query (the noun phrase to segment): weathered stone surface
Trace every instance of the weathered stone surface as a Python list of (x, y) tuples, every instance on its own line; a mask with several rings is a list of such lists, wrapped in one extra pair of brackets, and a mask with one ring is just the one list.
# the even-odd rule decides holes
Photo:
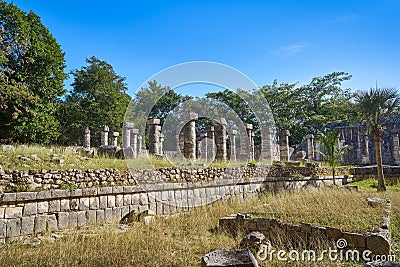
[(110, 208), (115, 208), (115, 196), (113, 195), (108, 195), (107, 198), (107, 207)]
[(366, 248), (371, 251), (375, 255), (389, 255), (390, 251), (390, 245), (389, 241), (380, 235), (378, 234), (372, 234), (366, 237)]
[(69, 227), (70, 220), (69, 215), (71, 215), (67, 212), (59, 212), (56, 214), (57, 218), (58, 226), (59, 230), (61, 230), (68, 229)]
[(214, 266), (233, 266), (254, 267), (258, 267), (258, 263), (253, 255), (250, 250), (246, 249), (242, 250), (235, 250), (221, 249), (219, 250), (213, 251), (207, 254), (202, 257), (202, 267)]
[(365, 248), (366, 246), (366, 240), (364, 235), (356, 233), (343, 232), (343, 238), (347, 241), (348, 247), (353, 248)]
[(91, 210), (95, 210), (99, 209), (99, 197), (90, 197), (89, 200), (89, 207)]
[(23, 208), (23, 216), (25, 216), (36, 215), (37, 213), (37, 203), (35, 202), (28, 202), (27, 204), (26, 202)]
[(68, 199), (61, 199), (60, 202), (60, 210), (63, 211), (69, 211), (70, 209), (70, 200)]
[(7, 220), (3, 219), (0, 219), (0, 238), (5, 238), (6, 236), (6, 224)]
[(88, 197), (83, 197), (79, 199), (79, 209), (80, 211), (84, 211), (89, 210), (90, 202), (90, 201)]
[(15, 202), (16, 200), (16, 193), (4, 193), (1, 198), (2, 202)]
[(34, 233), (34, 219), (36, 219), (32, 216), (28, 216), (30, 217), (22, 217), (21, 220), (21, 235), (30, 235)]
[(94, 224), (96, 224), (96, 210), (88, 210), (86, 213), (87, 223), (91, 225)]
[(40, 215), (35, 217), (34, 230), (35, 234), (42, 233), (46, 232), (46, 215)]
[(6, 207), (5, 209), (5, 213), (4, 217), (7, 219), (14, 218), (18, 218), (22, 217), (22, 215), (23, 207)]
[(54, 198), (66, 198), (70, 196), (70, 192), (71, 191), (67, 190), (53, 189), (55, 190), (51, 190), (51, 197)]
[(46, 222), (46, 230), (50, 232), (53, 232), (58, 230), (58, 224), (55, 213), (50, 215), (47, 215)]
[(36, 200), (37, 192), (20, 192), (16, 194), (16, 199), (17, 201), (32, 200)]
[(17, 219), (11, 219), (7, 220), (7, 228), (6, 237), (10, 238), (14, 237), (18, 237), (20, 235), (21, 229), (21, 219), (19, 218)]
[(336, 241), (343, 237), (343, 234), (341, 230), (336, 228), (328, 227), (326, 227), (326, 231), (327, 237), (329, 240)]
[(60, 210), (60, 200), (58, 199), (53, 200), (49, 201), (48, 208), (49, 212), (53, 213), (54, 212), (59, 212)]

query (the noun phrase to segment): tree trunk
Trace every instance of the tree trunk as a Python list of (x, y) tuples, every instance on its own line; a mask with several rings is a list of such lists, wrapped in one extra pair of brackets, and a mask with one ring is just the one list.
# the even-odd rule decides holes
[(335, 169), (336, 168), (332, 167), (332, 174), (333, 180), (333, 184), (336, 185), (335, 174)]
[(375, 141), (376, 159), (378, 175), (378, 186), (377, 191), (386, 191), (385, 181), (384, 176), (382, 162), (381, 147), (381, 143), (380, 138), (375, 138), (374, 137)]

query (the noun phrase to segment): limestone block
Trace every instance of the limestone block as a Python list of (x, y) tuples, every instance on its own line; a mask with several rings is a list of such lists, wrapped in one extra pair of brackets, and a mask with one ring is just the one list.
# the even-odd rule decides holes
[(103, 195), (99, 197), (99, 207), (100, 209), (104, 209), (107, 208), (107, 196), (105, 195)]
[(40, 215), (35, 217), (34, 228), (34, 230), (35, 234), (42, 233), (46, 232), (46, 215)]
[(131, 195), (127, 194), (125, 195), (123, 195), (123, 204), (124, 206), (128, 206), (131, 205), (132, 198)]
[(113, 195), (108, 195), (107, 198), (107, 207), (110, 208), (115, 208), (115, 196)]
[(99, 209), (99, 197), (90, 197), (89, 200), (89, 206), (90, 210), (95, 210)]
[(54, 198), (66, 198), (70, 196), (70, 192), (69, 190), (53, 189), (55, 190), (51, 190), (51, 197)]
[(69, 215), (69, 227), (74, 228), (76, 228), (78, 224), (78, 212), (70, 212)]
[(70, 217), (68, 212), (59, 212), (55, 215), (57, 216), (58, 228), (60, 230), (68, 229), (69, 227), (70, 220), (69, 216)]
[(120, 207), (115, 207), (117, 208), (113, 208), (113, 216), (112, 214), (113, 220), (114, 220), (119, 222), (122, 218), (122, 211)]
[(328, 227), (326, 227), (326, 231), (327, 237), (329, 240), (336, 241), (343, 237), (343, 234), (341, 230), (336, 228)]
[(3, 219), (0, 219), (0, 239), (5, 238), (6, 236), (6, 224), (7, 220)]
[(57, 219), (55, 214), (50, 214), (52, 215), (47, 215), (46, 222), (46, 227), (47, 231), (52, 232), (57, 231), (58, 229), (58, 224)]
[(90, 210), (86, 211), (87, 224), (91, 225), (96, 224), (96, 210)]
[(32, 200), (36, 200), (37, 192), (20, 192), (16, 194), (16, 200), (19, 201)]
[(89, 210), (90, 204), (90, 202), (89, 197), (83, 197), (79, 199), (79, 209), (80, 211), (84, 211)]
[(107, 223), (111, 223), (113, 220), (113, 209), (111, 208), (107, 208), (104, 210), (104, 214), (105, 222)]
[(366, 246), (366, 239), (364, 235), (356, 233), (343, 232), (343, 237), (347, 242), (347, 247), (354, 248), (365, 248)]
[(73, 197), (81, 197), (82, 195), (83, 190), (81, 189), (72, 189), (74, 190), (70, 190), (70, 196)]
[(60, 202), (60, 210), (63, 211), (69, 211), (70, 209), (70, 200), (68, 199), (61, 199)]
[(5, 207), (0, 207), (0, 219), (3, 219), (5, 214)]
[(82, 196), (96, 196), (98, 192), (98, 188), (86, 188), (82, 189)]
[(366, 237), (366, 248), (371, 251), (374, 255), (389, 255), (390, 253), (390, 245), (389, 241), (382, 236), (378, 234), (372, 234)]
[(104, 210), (96, 210), (96, 219), (97, 223), (102, 224), (104, 224), (105, 220), (105, 214)]
[(1, 198), (1, 201), (4, 202), (15, 202), (16, 200), (16, 193), (4, 193)]
[(31, 216), (27, 217), (22, 217), (21, 220), (21, 235), (30, 235), (34, 233), (34, 225), (35, 217)]
[(115, 206), (118, 207), (122, 207), (123, 205), (123, 195), (119, 194), (115, 196)]
[(14, 218), (18, 218), (22, 217), (22, 215), (23, 207), (6, 207), (5, 209), (5, 213), (4, 217), (7, 219)]
[(121, 186), (115, 186), (113, 187), (112, 188), (112, 193), (115, 194), (119, 194), (123, 193), (123, 188), (125, 187)]
[(29, 202), (25, 204), (23, 208), (23, 216), (25, 216), (36, 215), (37, 213), (37, 203), (35, 202)]
[(50, 199), (51, 197), (51, 192), (46, 190), (47, 191), (41, 191), (37, 192), (37, 194), (36, 199), (39, 200), (43, 200)]
[(78, 211), (77, 214), (77, 226), (80, 227), (85, 226), (87, 223), (86, 211)]
[(70, 210), (78, 210), (79, 208), (79, 206), (80, 202), (78, 198), (74, 198), (76, 199), (70, 199)]
[(112, 194), (112, 187), (102, 187), (98, 188), (98, 194), (103, 195)]
[(54, 200), (52, 200), (47, 203), (49, 203), (48, 208), (49, 206), (49, 212), (59, 212), (60, 210), (60, 200), (58, 199)]
[(11, 219), (7, 220), (7, 228), (6, 237), (10, 238), (13, 237), (17, 237), (20, 235), (21, 229), (21, 219), (19, 218), (17, 219)]
[[(139, 198), (139, 204), (142, 205), (148, 205), (149, 201), (148, 202), (148, 197), (147, 193), (140, 193)], [(163, 192), (164, 194), (165, 200), (168, 200), (168, 192)]]

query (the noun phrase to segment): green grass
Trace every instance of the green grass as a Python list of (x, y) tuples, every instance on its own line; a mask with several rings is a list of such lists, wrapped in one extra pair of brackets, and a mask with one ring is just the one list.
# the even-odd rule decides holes
[[(348, 185), (354, 185), (360, 187), (358, 188), (364, 191), (377, 191), (378, 182), (377, 179), (370, 178), (368, 179), (362, 180), (353, 182)], [(386, 185), (388, 191), (396, 192), (400, 192), (400, 183), (391, 183), (387, 182)]]
[[(297, 207), (304, 205), (313, 207), (314, 203), (326, 197), (335, 198), (340, 194), (345, 193), (339, 199), (347, 204), (356, 200), (356, 205), (354, 209), (358, 208), (357, 200), (377, 195), (377, 193), (368, 191), (360, 193), (330, 188), (331, 189), (299, 191), (292, 193), (284, 192), (276, 194), (269, 194), (260, 198), (249, 198), (244, 201), (224, 201), (218, 202), (211, 206), (203, 207), (193, 210), (189, 213), (176, 216), (169, 219), (158, 217), (153, 224), (147, 225), (136, 223), (127, 232), (121, 233), (114, 227), (106, 227), (105, 231), (98, 227), (93, 227), (92, 232), (100, 231), (100, 235), (92, 236), (80, 236), (77, 231), (52, 243), (44, 243), (37, 247), (18, 245), (9, 245), (0, 250), (0, 260), (1, 266), (154, 266), (200, 266), (201, 257), (206, 253), (221, 248), (238, 248), (241, 238), (235, 238), (222, 232), (218, 231), (218, 219), (229, 214), (251, 210), (251, 208), (263, 204), (285, 203), (289, 205), (286, 210), (287, 213), (298, 212)], [(393, 207), (392, 216), (392, 237), (394, 253), (400, 258), (398, 242), (400, 231), (400, 195), (396, 192), (387, 192), (378, 195), (392, 200)], [(329, 261), (313, 263), (301, 262), (283, 262), (275, 260), (271, 261), (259, 262), (262, 267), (271, 266), (363, 266), (362, 263), (329, 262)], [(334, 207), (336, 203), (329, 203), (322, 201), (317, 209), (312, 208), (314, 217), (324, 216), (318, 210)], [(331, 219), (335, 222), (340, 222), (338, 211)], [(284, 244), (278, 244), (276, 248), (283, 248)], [(359, 216), (356, 210), (354, 217)], [(288, 198), (286, 202), (282, 199)]]

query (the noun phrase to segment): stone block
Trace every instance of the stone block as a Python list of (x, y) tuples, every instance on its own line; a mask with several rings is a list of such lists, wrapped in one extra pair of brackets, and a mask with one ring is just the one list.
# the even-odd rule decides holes
[(0, 207), (0, 219), (3, 219), (5, 214), (5, 207)]
[(99, 209), (99, 197), (90, 197), (89, 200), (89, 206), (90, 210), (95, 210)]
[(98, 188), (98, 194), (103, 195), (112, 194), (112, 187), (102, 187)]
[(20, 218), (22, 217), (23, 207), (6, 207), (5, 210), (4, 218), (8, 219), (15, 218)]
[(99, 196), (99, 208), (102, 209), (108, 208), (107, 207), (107, 196), (105, 195), (101, 195), (103, 196)]
[(326, 229), (325, 227), (313, 226), (312, 229), (311, 235), (315, 238), (326, 239)]
[(77, 214), (77, 226), (80, 227), (85, 226), (87, 223), (86, 211), (78, 211)]
[(70, 199), (70, 210), (75, 210), (75, 211), (79, 209), (79, 206), (80, 202), (78, 198), (73, 198), (75, 199)]
[(25, 216), (36, 215), (37, 213), (37, 203), (35, 202), (29, 202), (25, 204), (23, 208), (23, 216)]
[(78, 212), (70, 212), (69, 215), (69, 227), (72, 228), (76, 228), (78, 224)]
[(54, 198), (66, 198), (70, 197), (70, 190), (54, 189), (55, 190), (51, 190), (51, 197)]
[(34, 225), (35, 217), (31, 216), (27, 217), (22, 217), (21, 220), (21, 235), (30, 235), (34, 233)]
[(68, 229), (69, 227), (70, 220), (68, 212), (60, 212), (56, 214), (57, 218), (58, 226), (59, 230), (61, 230)]
[(96, 219), (97, 223), (102, 224), (104, 224), (105, 220), (105, 211), (103, 210), (96, 210)]
[(90, 210), (86, 211), (87, 224), (91, 225), (96, 224), (97, 220), (96, 219), (96, 210)]
[(19, 201), (25, 201), (36, 200), (37, 192), (20, 192), (16, 194), (16, 200)]
[(124, 206), (128, 206), (131, 205), (132, 198), (130, 194), (125, 194), (127, 195), (123, 195), (123, 204)]
[(10, 238), (15, 237), (16, 237), (20, 236), (21, 228), (21, 219), (19, 218), (17, 219), (11, 219), (7, 220), (7, 228), (6, 237)]
[(365, 248), (366, 246), (366, 239), (364, 235), (356, 233), (343, 232), (343, 237), (347, 242), (347, 247), (352, 248)]
[(122, 218), (122, 212), (121, 208), (117, 207), (118, 208), (114, 208), (113, 211), (113, 220), (117, 221), (119, 222)]
[(128, 214), (130, 213), (130, 208), (129, 206), (125, 206), (121, 208), (121, 218), (123, 218)]
[(15, 202), (16, 200), (16, 193), (4, 193), (1, 198), (1, 201), (4, 202)]
[(123, 193), (124, 189), (123, 191), (124, 187), (122, 186), (116, 186), (112, 187), (112, 193), (115, 194), (119, 194)]
[(40, 215), (35, 217), (34, 228), (34, 230), (35, 234), (42, 233), (46, 232), (46, 215)]
[(115, 208), (115, 196), (113, 195), (108, 195), (107, 198), (107, 207), (110, 208)]
[(104, 211), (104, 218), (106, 223), (111, 223), (113, 220), (113, 209), (111, 208), (106, 208)]
[(86, 188), (82, 189), (82, 196), (88, 196), (92, 197), (97, 196), (98, 192), (98, 188)]
[(70, 196), (73, 197), (81, 197), (83, 193), (83, 190), (81, 189), (74, 189), (70, 190)]
[(45, 191), (41, 191), (37, 192), (37, 197), (36, 195), (37, 200), (46, 200), (51, 198), (51, 192), (47, 190)]
[(61, 199), (60, 202), (60, 210), (63, 211), (69, 211), (70, 209), (70, 200), (68, 199)]
[(6, 236), (6, 224), (7, 220), (3, 219), (0, 219), (0, 239), (5, 238)]
[(60, 199), (56, 199), (54, 200), (50, 200), (48, 205), (48, 211), (51, 213), (55, 212), (59, 212), (60, 210)]
[(381, 235), (377, 234), (372, 234), (366, 237), (366, 248), (371, 251), (373, 255), (389, 255), (390, 253), (390, 242), (385, 238)]
[(125, 197), (121, 194), (119, 194), (115, 196), (115, 206), (118, 207), (122, 207), (123, 205), (123, 197)]
[(327, 238), (332, 241), (336, 241), (342, 238), (343, 236), (343, 234), (341, 230), (336, 228), (328, 227), (326, 227), (326, 230)]
[(79, 199), (79, 209), (80, 211), (84, 211), (89, 210), (90, 204), (89, 197), (83, 197)]
[[(147, 205), (149, 204), (148, 197), (147, 193), (140, 193), (139, 196), (139, 204), (142, 205)], [(169, 200), (168, 199), (168, 192), (162, 192), (166, 194), (165, 195), (164, 197), (166, 198), (165, 201)]]
[(46, 227), (47, 231), (52, 232), (57, 231), (58, 229), (58, 224), (57, 219), (55, 214), (50, 214), (52, 215), (47, 215), (46, 222)]

